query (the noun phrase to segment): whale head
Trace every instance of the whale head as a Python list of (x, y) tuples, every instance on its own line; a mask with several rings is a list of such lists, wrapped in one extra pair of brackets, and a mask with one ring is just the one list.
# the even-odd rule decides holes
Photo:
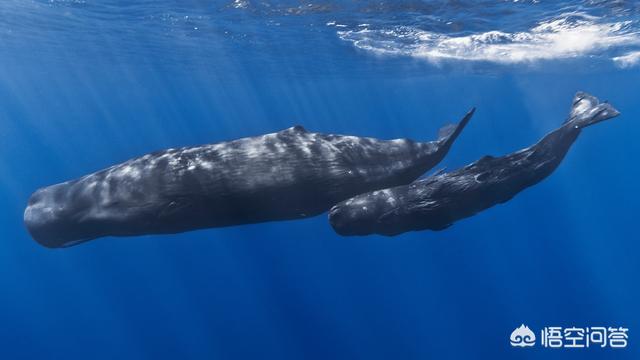
[(388, 194), (389, 190), (380, 190), (369, 193), (360, 195), (342, 202), (332, 207), (329, 212), (329, 220), (330, 224), (338, 234), (345, 236), (362, 235), (366, 235), (371, 234), (373, 230), (378, 228), (380, 216), (389, 206), (389, 199), (393, 199)]
[(58, 184), (44, 188), (38, 190), (31, 195), (24, 213), (24, 223), (32, 238), (42, 245), (51, 248), (56, 248), (69, 246), (84, 240), (86, 236), (82, 233), (82, 222), (79, 216), (90, 204), (84, 204), (77, 202), (64, 201), (68, 197), (66, 184)]
[(96, 202), (86, 184), (81, 180), (79, 181), (71, 181), (42, 188), (33, 193), (29, 199), (24, 214), (24, 223), (32, 238), (45, 247), (54, 248), (68, 247), (82, 242), (104, 236), (105, 226), (112, 226), (117, 223), (117, 218), (124, 214), (111, 211), (105, 211), (96, 206)]

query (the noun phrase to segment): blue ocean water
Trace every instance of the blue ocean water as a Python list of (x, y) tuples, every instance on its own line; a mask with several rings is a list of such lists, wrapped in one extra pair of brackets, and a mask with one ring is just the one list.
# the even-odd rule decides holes
[[(367, 359), (604, 358), (633, 359), (639, 358), (640, 302), (637, 222), (640, 94), (640, 5), (635, 1), (470, 1), (237, 1), (6, 0), (0, 3), (0, 212), (0, 359)], [(549, 178), (510, 201), (439, 232), (414, 232), (395, 237), (341, 238), (333, 232), (324, 215), (309, 219), (198, 231), (175, 235), (101, 239), (64, 250), (45, 249), (30, 238), (21, 220), (28, 197), (37, 188), (74, 178), (157, 149), (209, 143), (272, 132), (300, 123), (311, 131), (391, 138), (433, 139), (442, 124), (457, 120), (474, 105), (477, 113), (440, 166), (453, 170), (487, 154), (502, 155), (530, 145), (565, 120), (573, 94), (580, 89), (610, 101), (623, 115), (585, 130), (557, 171)], [(545, 326), (630, 328), (627, 348), (550, 349), (510, 347), (509, 334), (523, 323), (538, 333)]]

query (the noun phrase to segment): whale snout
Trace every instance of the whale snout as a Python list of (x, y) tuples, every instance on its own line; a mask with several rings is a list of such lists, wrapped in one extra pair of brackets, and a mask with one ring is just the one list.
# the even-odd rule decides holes
[(37, 190), (31, 195), (24, 213), (23, 220), (26, 228), (34, 240), (45, 247), (52, 248), (66, 247), (83, 239), (82, 228), (76, 219), (77, 209), (71, 206), (65, 201), (67, 190), (64, 184), (59, 184)]
[(371, 222), (370, 216), (367, 216), (366, 207), (355, 207), (345, 202), (333, 206), (329, 212), (329, 222), (337, 234), (344, 236), (366, 235), (370, 234)]
[(330, 209), (329, 214), (329, 220), (330, 224), (336, 232), (341, 235), (349, 235), (347, 232), (348, 228), (346, 227), (347, 223), (347, 216), (344, 210), (339, 206), (341, 205), (336, 205)]
[(46, 195), (44, 189), (40, 189), (31, 195), (28, 201), (28, 204), (24, 212), (23, 219), (26, 227), (32, 238), (42, 245), (48, 247), (57, 247), (54, 242), (46, 236), (51, 232), (47, 229), (54, 221), (53, 209), (45, 203), (44, 199)]
[(45, 247), (54, 248), (63, 246), (64, 241), (59, 238), (60, 228), (63, 223), (60, 218), (59, 212), (59, 208), (54, 201), (56, 189), (52, 187), (37, 190), (29, 199), (24, 214), (24, 223), (32, 238)]

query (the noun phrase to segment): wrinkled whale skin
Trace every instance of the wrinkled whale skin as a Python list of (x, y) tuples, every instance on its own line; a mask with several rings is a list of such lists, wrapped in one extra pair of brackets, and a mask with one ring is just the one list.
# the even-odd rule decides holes
[(410, 183), (441, 161), (472, 115), (472, 110), (459, 124), (448, 127), (437, 141), (417, 142), (406, 139), (386, 140), (308, 132), (300, 125), (275, 133), (215, 144), (155, 152), (80, 178), (40, 189), (31, 196), (24, 214), (25, 225), (35, 240), (48, 247), (63, 247), (104, 236), (126, 236), (150, 234), (175, 233), (204, 228), (303, 218), (326, 212), (332, 205), (360, 193), (386, 187)]
[(439, 173), (411, 184), (362, 194), (338, 204), (329, 211), (329, 220), (336, 232), (342, 235), (359, 235), (378, 234), (392, 236), (409, 231), (426, 230), (442, 230), (452, 225), (455, 221), (469, 217), (483, 210), (511, 199), (521, 191), (538, 183), (548, 176), (557, 168), (584, 127), (619, 115), (618, 111), (606, 103), (601, 103), (594, 97), (582, 92), (575, 96), (571, 113), (568, 120), (559, 128), (548, 134), (537, 143), (529, 147), (502, 157), (486, 156), (463, 168), (447, 173)]

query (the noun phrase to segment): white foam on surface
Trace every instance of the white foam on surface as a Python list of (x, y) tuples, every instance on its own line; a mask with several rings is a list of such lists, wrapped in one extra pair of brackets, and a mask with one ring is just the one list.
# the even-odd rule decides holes
[(633, 51), (623, 55), (611, 58), (615, 64), (621, 68), (629, 68), (634, 67), (640, 65), (640, 51)]
[(245, 9), (249, 7), (249, 2), (245, 0), (234, 0), (232, 4), (233, 7), (239, 9)]
[[(338, 31), (338, 36), (343, 40), (351, 42), (358, 48), (380, 54), (410, 56), (436, 62), (449, 59), (471, 61), (481, 61), (508, 64), (531, 62), (542, 60), (564, 59), (589, 56), (616, 49), (640, 46), (640, 36), (632, 21), (607, 22), (605, 19), (581, 13), (568, 13), (539, 23), (528, 31), (516, 32), (507, 32), (495, 30), (472, 34), (455, 36), (422, 30), (415, 27), (404, 26), (376, 29), (368, 27)], [(640, 55), (635, 53), (619, 57), (616, 62), (623, 65), (637, 62)]]

